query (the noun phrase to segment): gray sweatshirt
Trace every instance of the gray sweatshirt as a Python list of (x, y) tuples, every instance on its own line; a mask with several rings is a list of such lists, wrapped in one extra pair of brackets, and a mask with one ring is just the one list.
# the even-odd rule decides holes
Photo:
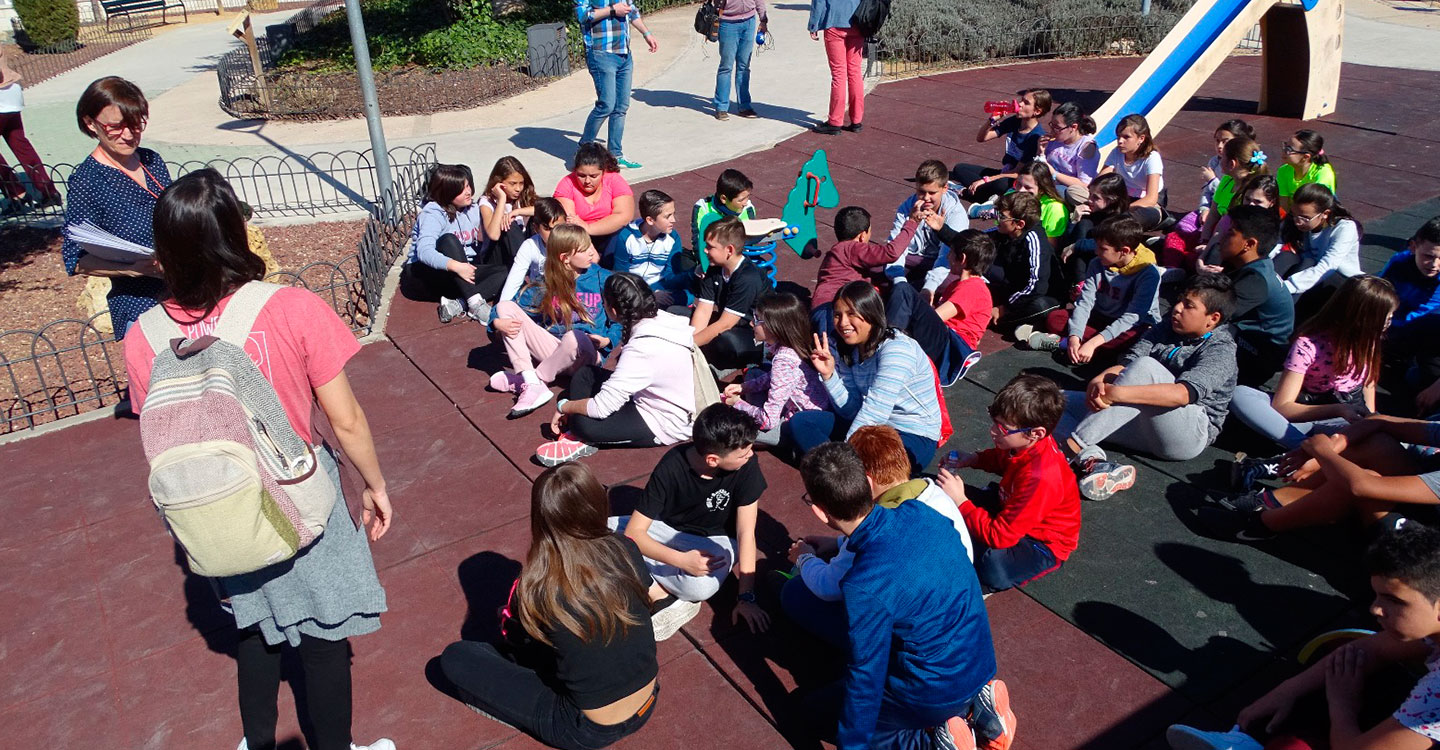
[(1106, 266), (1097, 258), (1090, 261), (1081, 288), (1081, 294), (1069, 319), (1067, 335), (1085, 339), (1084, 330), (1087, 324), (1097, 326), (1101, 321), (1090, 321), (1094, 314), (1111, 322), (1098, 332), (1107, 342), (1139, 324), (1154, 326), (1160, 321), (1161, 312), (1158, 293), (1161, 281), (1161, 273), (1157, 265), (1149, 264), (1131, 274), (1123, 274)]
[(1237, 379), (1237, 349), (1230, 325), (1223, 323), (1206, 336), (1184, 339), (1175, 334), (1169, 324), (1155, 326), (1140, 338), (1133, 347), (1120, 358), (1120, 364), (1125, 367), (1143, 357), (1153, 357), (1175, 376), (1177, 383), (1185, 386), (1190, 394), (1190, 403), (1198, 403), (1205, 411), (1210, 424), (1209, 442), (1213, 443), (1222, 427)]

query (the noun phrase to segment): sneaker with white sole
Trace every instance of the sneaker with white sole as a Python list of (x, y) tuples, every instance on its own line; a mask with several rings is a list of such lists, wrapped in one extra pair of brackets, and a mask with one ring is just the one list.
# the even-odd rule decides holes
[(492, 374), (489, 380), (489, 387), (493, 390), (498, 392), (513, 393), (518, 392), (524, 381), (520, 375), (502, 370)]
[(932, 730), (932, 739), (939, 750), (1009, 750), (1015, 739), (1017, 722), (1009, 701), (1008, 688), (1002, 680), (996, 679), (984, 686), (973, 701), (968, 715), (952, 717), (942, 726)]
[(1238, 492), (1245, 492), (1253, 489), (1255, 484), (1263, 480), (1273, 480), (1279, 478), (1279, 457), (1252, 457), (1243, 452), (1237, 452), (1231, 468), (1231, 489)]
[(597, 447), (578, 440), (566, 432), (555, 440), (544, 443), (537, 448), (536, 457), (545, 467), (552, 467), (592, 455), (598, 451)]
[(944, 383), (946, 388), (963, 379), (972, 367), (976, 365), (982, 358), (982, 353), (978, 351), (974, 351), (965, 358), (954, 377), (948, 383)]
[(491, 321), (493, 317), (493, 307), (488, 303), (482, 300), (474, 305), (470, 306), (466, 313), (469, 318), (478, 322), (484, 325), (488, 325)]
[(1166, 733), (1166, 739), (1172, 750), (1263, 750), (1263, 745), (1247, 734), (1237, 725), (1227, 732), (1202, 731), (1188, 726), (1176, 724), (1169, 727)]
[(396, 750), (396, 746), (393, 741), (387, 738), (380, 738), (368, 745), (364, 746), (358, 746), (352, 743), (351, 750)]
[(555, 394), (545, 384), (541, 383), (522, 382), (517, 400), (509, 415), (511, 419), (522, 417), (535, 411), (553, 399)]
[(1014, 335), (1016, 342), (1026, 342), (1037, 330), (1033, 324), (1024, 324), (1019, 326), (1015, 330)]
[(671, 637), (684, 625), (696, 617), (701, 610), (701, 602), (677, 601), (652, 615), (652, 625), (657, 643), (663, 641)]
[(1083, 465), (1079, 486), (1082, 496), (1093, 501), (1099, 501), (1107, 499), (1117, 492), (1131, 488), (1134, 484), (1136, 475), (1135, 466), (1117, 463), (1105, 460), (1090, 460)]
[(1035, 332), (1030, 335), (1026, 341), (1030, 349), (1038, 351), (1056, 351), (1060, 349), (1063, 341), (1062, 337), (1056, 334), (1041, 332)]
[(441, 323), (448, 323), (465, 312), (465, 308), (459, 300), (442, 297), (437, 308), (437, 315)]
[(991, 203), (977, 203), (971, 205), (967, 212), (970, 219), (979, 220), (991, 220), (995, 218), (997, 214), (997, 208)]

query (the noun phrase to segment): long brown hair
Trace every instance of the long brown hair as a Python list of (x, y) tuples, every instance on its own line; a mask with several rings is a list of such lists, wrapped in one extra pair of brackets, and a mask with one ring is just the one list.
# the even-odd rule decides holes
[(538, 641), (552, 645), (544, 634), (545, 630), (565, 629), (586, 642), (609, 641), (618, 633), (641, 622), (629, 612), (632, 597), (648, 603), (648, 593), (631, 562), (623, 541), (606, 527), (609, 507), (607, 493), (585, 464), (569, 463), (543, 471), (531, 487), (531, 545), (516, 588), (517, 616), (528, 633)]
[(457, 212), (453, 202), (469, 186), (472, 190), (473, 198), (474, 181), (469, 167), (465, 165), (438, 164), (432, 169), (427, 186), (426, 199), (442, 207), (450, 221), (454, 221)]
[[(496, 185), (516, 174), (522, 175), (525, 184), (513, 205), (518, 208), (534, 206), (537, 197), (533, 181), (527, 170), (519, 160), (512, 156), (504, 156), (497, 160), (487, 180), (483, 195), (488, 197)], [(504, 206), (496, 206), (497, 211)]]
[(1363, 274), (1348, 278), (1314, 316), (1300, 325), (1297, 334), (1312, 338), (1322, 338), (1330, 343), (1336, 372), (1364, 373), (1366, 385), (1374, 385), (1378, 380), (1382, 365), (1382, 341), (1387, 317), (1393, 314), (1398, 305), (1398, 297), (1390, 281), (1377, 276)]
[(576, 287), (577, 274), (568, 262), (568, 256), (584, 249), (592, 243), (588, 234), (582, 227), (571, 224), (561, 224), (551, 230), (550, 240), (546, 245), (546, 257), (542, 276), (543, 293), (540, 298), (538, 312), (553, 324), (562, 324), (569, 329), (576, 315), (590, 323), (590, 316), (578, 299)]
[(774, 337), (778, 345), (790, 348), (797, 352), (802, 363), (809, 363), (813, 348), (813, 329), (809, 309), (796, 295), (786, 292), (773, 292), (763, 296), (757, 303), (753, 311), (764, 321), (764, 326), (770, 335)]
[(250, 250), (240, 204), (231, 187), (217, 171), (206, 167), (178, 178), (160, 196), (153, 214), (155, 259), (160, 263), (169, 292), (174, 302), (183, 308), (196, 311), (199, 319), (207, 317), (221, 300), (249, 281), (262, 279), (265, 274), (265, 262)]

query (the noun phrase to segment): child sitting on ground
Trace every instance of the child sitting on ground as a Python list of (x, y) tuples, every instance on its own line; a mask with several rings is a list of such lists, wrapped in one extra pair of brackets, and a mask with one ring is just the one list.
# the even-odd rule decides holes
[(1290, 210), (1293, 206), (1293, 197), (1299, 188), (1308, 184), (1319, 184), (1325, 186), (1333, 194), (1338, 193), (1335, 171), (1324, 151), (1324, 138), (1314, 130), (1303, 129), (1296, 132), (1283, 146), (1285, 163), (1278, 168), (1276, 175), (1283, 209)]
[(1065, 297), (1068, 301), (1078, 297), (1078, 286), (1095, 254), (1093, 230), (1111, 216), (1128, 215), (1130, 201), (1123, 178), (1116, 173), (1097, 176), (1089, 185), (1086, 202), (1078, 206), (1075, 211), (1077, 218), (1070, 232), (1071, 243), (1061, 251), (1060, 256), (1063, 265), (1065, 281), (1073, 291)]
[(1048, 333), (1036, 331), (1025, 336), (1024, 325), (1017, 333), (1017, 340), (1026, 341), (1032, 349), (1054, 351), (1064, 346), (1070, 362), (1077, 365), (1090, 362), (1100, 351), (1115, 357), (1160, 319), (1159, 293), (1161, 274), (1152, 251), (1143, 244), (1145, 233), (1133, 217), (1125, 215), (1110, 218), (1093, 232), (1097, 253), (1081, 283), (1081, 294), (1072, 312), (1061, 308), (1050, 313), (1045, 322)]
[[(1241, 710), (1230, 732), (1205, 732), (1185, 725), (1171, 725), (1166, 736), (1173, 749), (1258, 750), (1288, 739), (1287, 747), (1329, 747), (1341, 750), (1356, 748), (1384, 748), (1388, 750), (1425, 750), (1440, 742), (1440, 632), (1440, 531), (1407, 521), (1398, 528), (1379, 537), (1366, 552), (1363, 563), (1376, 596), (1370, 610), (1379, 622), (1380, 631), (1343, 645)], [(1377, 693), (1385, 693), (1375, 679), (1385, 665), (1417, 665), (1423, 662), (1427, 670), (1393, 714), (1367, 729), (1361, 722), (1361, 710), (1373, 704)], [(1307, 710), (1301, 699), (1323, 692), (1329, 720), (1317, 710)], [(1272, 739), (1264, 747), (1255, 737)], [(1328, 738), (1322, 728), (1328, 723)]]
[(1267, 382), (1281, 366), (1294, 325), (1294, 301), (1276, 274), (1269, 254), (1279, 237), (1280, 220), (1276, 209), (1245, 205), (1232, 208), (1222, 224), (1223, 233), (1214, 238), (1224, 271), (1232, 281), (1235, 303), (1230, 321), (1233, 325), (1239, 355), (1237, 382), (1242, 385), (1259, 386)]
[(700, 602), (713, 597), (734, 566), (739, 579), (739, 600), (733, 619), (744, 617), (754, 632), (765, 629), (769, 618), (755, 603), (757, 502), (767, 485), (752, 447), (757, 430), (751, 417), (729, 406), (715, 403), (698, 414), (692, 432), (692, 442), (674, 446), (660, 459), (630, 517), (610, 517), (610, 529), (620, 531), (637, 544), (655, 581), (670, 595), (656, 603), (655, 627), (657, 640), (665, 640), (700, 611)]
[[(1343, 278), (1360, 274), (1360, 227), (1347, 210), (1343, 208), (1329, 188), (1316, 182), (1299, 187), (1292, 196), (1292, 209), (1282, 233), (1283, 240), (1296, 252), (1280, 252), (1273, 256), (1277, 272), (1299, 305), (1301, 296), (1314, 289), (1317, 294), (1310, 297), (1308, 309), (1313, 312), (1343, 282)], [(1306, 305), (1300, 305), (1300, 320), (1305, 318)]]
[(1158, 229), (1166, 217), (1167, 194), (1163, 174), (1163, 161), (1156, 147), (1147, 121), (1141, 114), (1129, 114), (1122, 118), (1115, 128), (1116, 139), (1115, 148), (1104, 161), (1100, 174), (1117, 173), (1124, 179), (1130, 199), (1130, 211), (1146, 230)]
[(669, 195), (659, 190), (647, 190), (639, 196), (638, 207), (640, 217), (621, 230), (612, 241), (609, 252), (612, 258), (614, 271), (633, 273), (641, 277), (655, 293), (656, 303), (662, 307), (687, 302), (687, 289), (693, 278), (691, 271), (677, 269), (676, 258), (683, 250), (683, 244), (675, 227), (675, 203)]
[(547, 244), (552, 230), (567, 221), (564, 206), (557, 199), (546, 197), (537, 199), (529, 226), (533, 233), (521, 244), (512, 261), (499, 296), (499, 302), (513, 301), (526, 284), (540, 283), (547, 254)]
[(1035, 196), (1028, 193), (1013, 192), (1001, 196), (996, 202), (996, 261), (985, 274), (995, 303), (991, 317), (992, 323), (1005, 327), (1021, 324), (1035, 319), (1059, 306), (1058, 301), (1049, 295), (1054, 261), (1053, 249), (1040, 223), (1040, 206)]
[[(718, 177), (714, 193), (697, 201), (692, 210), (692, 235), (694, 246), (694, 254), (691, 260), (698, 264), (697, 276), (708, 272), (711, 261), (707, 253), (709, 241), (708, 227), (715, 222), (727, 218), (736, 218), (742, 221), (757, 218), (751, 199), (754, 183), (737, 169), (725, 169)], [(743, 249), (743, 237), (740, 247)]]
[(1004, 386), (989, 408), (994, 449), (961, 454), (960, 466), (1002, 475), (997, 492), (985, 492), (973, 499), (967, 498), (963, 479), (947, 470), (940, 470), (939, 484), (956, 503), (972, 535), (979, 540), (974, 564), (982, 587), (987, 593), (1023, 585), (1058, 569), (1078, 546), (1081, 518), (1080, 500), (1072, 470), (1052, 435), (1065, 407), (1064, 395), (1053, 381), (1035, 374), (1019, 375)]
[(1067, 406), (1056, 435), (1077, 469), (1082, 496), (1099, 501), (1134, 484), (1135, 467), (1109, 462), (1099, 444), (1103, 441), (1154, 455), (1164, 460), (1183, 461), (1196, 457), (1219, 436), (1236, 380), (1236, 348), (1229, 325), (1224, 325), (1235, 302), (1228, 277), (1207, 274), (1193, 277), (1183, 287), (1165, 325), (1157, 325), (1141, 336), (1115, 367), (1108, 368), (1090, 381), (1086, 392), (1066, 392)]
[(1069, 210), (1055, 183), (1050, 167), (1043, 160), (1021, 164), (1014, 186), (1015, 191), (1029, 193), (1036, 196), (1039, 202), (1041, 211), (1041, 224), (1052, 245), (1059, 242), (1067, 233), (1070, 227)]
[(993, 303), (989, 287), (984, 277), (995, 257), (995, 245), (988, 233), (969, 228), (959, 233), (950, 248), (950, 268), (959, 270), (940, 290), (937, 306), (929, 307), (909, 283), (892, 285), (886, 306), (887, 325), (911, 335), (935, 365), (941, 383), (947, 387), (958, 381), (980, 360), (979, 343), (989, 322)]
[[(943, 216), (944, 226), (957, 233), (969, 227), (969, 218), (958, 196), (949, 190), (946, 167), (939, 160), (927, 160), (918, 167), (914, 178), (915, 192), (898, 206), (890, 235), (892, 241), (898, 238), (910, 217), (919, 209), (923, 215), (937, 213)], [(921, 224), (917, 228), (903, 255), (886, 266), (885, 272), (892, 280), (920, 284), (925, 295), (933, 295), (949, 273), (943, 238), (937, 230), (927, 224)]]
[(532, 179), (522, 163), (514, 156), (505, 156), (497, 160), (487, 181), (485, 191), (478, 199), (485, 239), (480, 251), (482, 255), (489, 253), (494, 245), (496, 258), (503, 259), (507, 270), (519, 248), (527, 238), (526, 227), (529, 220), (534, 214), (534, 208), (537, 197)]
[(871, 279), (875, 269), (892, 263), (904, 253), (930, 210), (926, 209), (924, 200), (910, 203), (910, 211), (900, 229), (886, 244), (871, 242), (871, 216), (865, 209), (857, 206), (845, 206), (835, 214), (834, 229), (837, 242), (822, 258), (817, 274), (817, 282), (811, 298), (812, 324), (815, 332), (833, 332), (833, 310), (835, 295), (849, 282)]
[(706, 253), (712, 266), (701, 280), (691, 318), (696, 344), (701, 347), (711, 365), (720, 370), (732, 370), (759, 363), (763, 355), (763, 346), (756, 344), (750, 321), (752, 311), (759, 298), (772, 289), (766, 274), (743, 254), (745, 232), (740, 220), (733, 216), (712, 223), (706, 230)]
[(1392, 256), (1380, 274), (1395, 287), (1400, 302), (1386, 336), (1386, 359), (1400, 364), (1402, 369), (1409, 370), (1413, 361), (1418, 371), (1414, 373), (1421, 384), (1438, 383), (1416, 403), (1424, 414), (1440, 400), (1440, 351), (1433, 343), (1440, 338), (1440, 217), (1435, 217), (1420, 227), (1409, 241), (1408, 249)]
[[(1187, 220), (1182, 220), (1176, 230), (1166, 235), (1161, 260), (1162, 265), (1189, 274), (1197, 271), (1199, 260), (1204, 257), (1206, 247), (1212, 240), (1219, 222), (1233, 206), (1241, 203), (1243, 196), (1240, 186), (1256, 174), (1265, 174), (1268, 157), (1253, 140), (1243, 137), (1235, 137), (1227, 141), (1223, 149), (1223, 171), (1217, 182), (1209, 207), (1200, 223), (1198, 236), (1190, 237), (1185, 231)], [(1186, 219), (1198, 214), (1190, 214)]]
[[(781, 603), (785, 614), (802, 627), (836, 648), (847, 648), (841, 581), (854, 562), (855, 555), (844, 536), (811, 535), (794, 542), (788, 554), (796, 573), (781, 589)], [(898, 432), (888, 425), (871, 425), (858, 430), (847, 440), (861, 460), (876, 504), (886, 508), (893, 508), (912, 500), (925, 504), (949, 520), (954, 527), (969, 559), (975, 558), (971, 536), (955, 501), (933, 480), (923, 477), (911, 479), (909, 460)]]
[(793, 294), (776, 292), (762, 297), (756, 306), (752, 320), (754, 333), (768, 348), (771, 362), (768, 370), (758, 367), (748, 368), (743, 384), (726, 385), (722, 401), (753, 417), (760, 432), (756, 444), (773, 447), (779, 444), (782, 423), (799, 411), (828, 409), (831, 405), (829, 394), (810, 361), (813, 338), (809, 316), (802, 301)]

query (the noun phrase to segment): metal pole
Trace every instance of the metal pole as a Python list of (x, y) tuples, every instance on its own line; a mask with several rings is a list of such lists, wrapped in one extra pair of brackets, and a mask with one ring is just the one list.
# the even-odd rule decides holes
[(1141, 7), (1141, 12), (1144, 17), (1150, 15), (1151, 9), (1151, 0), (1142, 0)]
[(381, 201), (387, 218), (393, 213), (392, 176), (374, 81), (372, 66), (359, 0), (346, 0), (346, 8), (349, 27), (363, 100)]

